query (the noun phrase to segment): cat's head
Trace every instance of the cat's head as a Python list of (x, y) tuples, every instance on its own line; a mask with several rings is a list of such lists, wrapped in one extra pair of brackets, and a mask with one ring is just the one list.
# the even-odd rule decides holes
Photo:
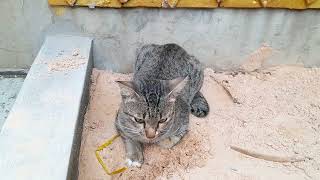
[(173, 118), (175, 113), (174, 108), (176, 100), (182, 92), (187, 83), (189, 78), (185, 77), (186, 78), (178, 78), (171, 80), (150, 80), (128, 81), (117, 81), (120, 87), (122, 99), (122, 109), (125, 114), (129, 117), (126, 123), (126, 128), (132, 132), (132, 136), (134, 136), (143, 141), (148, 142), (153, 141), (167, 133), (171, 128), (173, 124), (174, 118)]

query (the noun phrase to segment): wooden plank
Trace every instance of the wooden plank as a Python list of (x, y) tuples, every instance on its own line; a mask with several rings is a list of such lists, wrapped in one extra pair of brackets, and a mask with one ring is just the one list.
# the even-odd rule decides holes
[[(130, 7), (155, 7), (159, 8), (162, 7), (162, 0), (130, 0), (127, 2), (122, 4), (117, 0), (77, 0), (75, 4), (73, 5), (78, 6), (99, 7), (109, 7), (113, 8)], [(176, 6), (178, 8), (187, 8), (185, 7), (192, 8), (214, 8), (218, 6), (218, 3), (214, 0), (178, 0)], [(72, 4), (74, 0), (48, 0), (49, 4), (51, 5), (55, 5), (72, 6), (69, 4)]]
[(310, 1), (307, 6), (308, 6), (309, 9), (320, 9), (320, 0), (314, 0), (312, 1), (308, 0)]
[(220, 4), (220, 7), (235, 8), (260, 8), (262, 7), (259, 1), (260, 0), (222, 0)]
[(64, 5), (65, 6), (69, 4), (64, 0), (48, 0), (49, 5), (59, 6)]
[[(103, 7), (118, 8), (122, 7), (122, 4), (117, 0), (77, 0), (74, 6), (79, 6), (96, 7)], [(48, 1), (50, 5), (61, 6), (70, 6), (68, 2), (65, 0), (48, 0)]]
[(76, 5), (80, 4), (78, 5), (92, 7), (94, 6), (95, 7), (105, 7), (120, 8), (122, 6), (120, 2), (117, 0), (78, 0), (76, 4)]
[(297, 9), (305, 9), (307, 8), (305, 0), (262, 0), (263, 4), (265, 4), (265, 7), (272, 8), (280, 8)]
[[(219, 7), (232, 8), (277, 8), (300, 9), (306, 9), (308, 8), (313, 9), (320, 8), (320, 0), (220, 0), (220, 7), (216, 0), (167, 0), (170, 4), (174, 4), (176, 8), (215, 8)], [(77, 6), (98, 7), (113, 8), (130, 7), (134, 8), (135, 7), (148, 7), (161, 8), (163, 0), (128, 0), (128, 2), (122, 4), (117, 0), (48, 0), (50, 5), (67, 6)]]
[(129, 0), (129, 1), (123, 4), (122, 3), (122, 7), (158, 7), (158, 8), (162, 7), (162, 0), (147, 0), (149, 1), (143, 0)]
[(179, 7), (184, 8), (214, 8), (218, 7), (218, 4), (216, 0), (179, 0), (177, 4), (178, 9)]
[[(214, 8), (218, 7), (218, 2), (217, 4), (216, 0), (168, 0), (169, 3), (176, 4), (176, 8)], [(151, 0), (147, 1), (143, 0), (129, 0), (128, 2), (123, 4), (123, 7), (162, 7), (162, 0)]]

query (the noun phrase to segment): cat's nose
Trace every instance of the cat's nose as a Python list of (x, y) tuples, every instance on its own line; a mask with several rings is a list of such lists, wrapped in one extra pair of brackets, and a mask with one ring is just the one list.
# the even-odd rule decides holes
[(147, 138), (151, 139), (155, 137), (156, 135), (156, 130), (152, 128), (149, 128), (145, 130), (146, 136)]

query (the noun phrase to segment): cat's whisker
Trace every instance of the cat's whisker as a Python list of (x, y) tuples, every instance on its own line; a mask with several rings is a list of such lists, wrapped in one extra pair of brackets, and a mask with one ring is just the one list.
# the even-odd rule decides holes
[(174, 134), (180, 130), (179, 126), (176, 130), (171, 133), (172, 134)]
[(141, 132), (139, 131), (138, 131), (124, 127), (121, 127), (124, 129), (128, 132), (135, 133), (139, 134)]
[(124, 126), (118, 123), (115, 124), (121, 128), (123, 128), (130, 131), (131, 132), (140, 133), (140, 131), (130, 128), (126, 126)]

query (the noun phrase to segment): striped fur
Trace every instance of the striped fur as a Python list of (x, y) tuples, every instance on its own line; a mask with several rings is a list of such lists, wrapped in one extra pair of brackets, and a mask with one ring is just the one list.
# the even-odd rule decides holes
[(141, 165), (143, 161), (143, 143), (157, 143), (163, 147), (170, 148), (179, 142), (188, 130), (189, 116), (190, 112), (196, 116), (201, 117), (206, 116), (210, 110), (206, 100), (199, 91), (202, 85), (204, 76), (202, 67), (199, 62), (195, 57), (190, 55), (181, 47), (175, 44), (171, 44), (159, 45), (151, 44), (144, 46), (138, 50), (133, 80), (129, 82), (118, 82), (121, 90), (122, 101), (115, 124), (125, 143), (128, 161), (137, 166)]

